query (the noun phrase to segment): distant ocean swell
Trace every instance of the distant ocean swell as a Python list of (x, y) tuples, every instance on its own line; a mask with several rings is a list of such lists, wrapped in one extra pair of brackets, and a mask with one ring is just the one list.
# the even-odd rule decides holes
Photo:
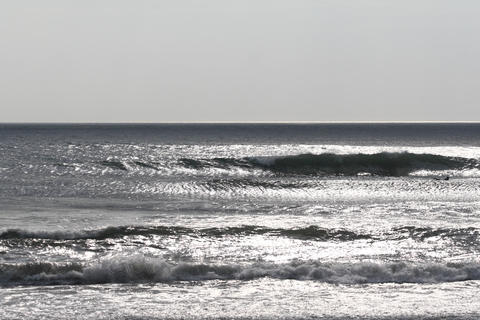
[(319, 261), (293, 261), (287, 264), (257, 263), (249, 265), (232, 264), (184, 263), (173, 264), (159, 258), (149, 258), (142, 256), (131, 256), (106, 259), (90, 265), (46, 263), (8, 264), (0, 265), (0, 284), (4, 286), (21, 285), (85, 284), (118, 283), (129, 283), (218, 280), (252, 280), (266, 277), (280, 279), (311, 280), (328, 283), (349, 284), (376, 283), (434, 283), (476, 280), (480, 280), (480, 263), (423, 263), (413, 264), (400, 262), (396, 263), (377, 263), (369, 262), (347, 263), (323, 263)]
[[(116, 160), (112, 159), (99, 162), (98, 164), (112, 170), (131, 172), (146, 170), (157, 172), (180, 172), (185, 169), (200, 172), (207, 170), (216, 170), (231, 171), (246, 170), (253, 174), (259, 170), (268, 174), (279, 175), (349, 176), (364, 175), (389, 176), (406, 176), (419, 171), (461, 171), (480, 169), (480, 162), (476, 159), (444, 156), (433, 154), (420, 154), (404, 152), (380, 152), (382, 153), (368, 154), (359, 153), (353, 154), (336, 154), (332, 153), (312, 154), (303, 154), (287, 156), (248, 157), (242, 158), (219, 158), (203, 159), (181, 158), (173, 162), (163, 163), (148, 161)], [(66, 168), (69, 164), (60, 164)]]
[(350, 241), (366, 239), (371, 240), (392, 240), (413, 239), (421, 241), (430, 238), (437, 238), (462, 240), (469, 244), (480, 243), (480, 230), (474, 227), (464, 228), (440, 228), (405, 226), (393, 228), (376, 234), (363, 232), (358, 232), (342, 229), (330, 229), (312, 225), (306, 227), (290, 228), (271, 228), (263, 226), (249, 225), (242, 226), (202, 228), (197, 229), (179, 226), (127, 226), (109, 227), (95, 230), (73, 231), (32, 231), (17, 229), (10, 229), (0, 233), (0, 241), (26, 239), (59, 240), (85, 240), (89, 239), (100, 240), (119, 238), (130, 236), (181, 236), (204, 237), (244, 236), (253, 235), (264, 235), (306, 240), (329, 241)]

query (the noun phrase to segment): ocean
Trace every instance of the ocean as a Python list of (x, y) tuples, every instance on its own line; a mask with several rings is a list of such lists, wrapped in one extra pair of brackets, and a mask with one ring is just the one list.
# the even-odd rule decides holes
[(0, 319), (480, 319), (480, 123), (331, 123), (303, 124), (274, 124), (0, 124)]

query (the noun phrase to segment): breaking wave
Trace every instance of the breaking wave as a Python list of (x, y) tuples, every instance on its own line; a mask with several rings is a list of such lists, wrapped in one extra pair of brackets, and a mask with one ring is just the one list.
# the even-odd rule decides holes
[(431, 154), (395, 153), (382, 152), (374, 154), (347, 154), (343, 155), (330, 153), (318, 154), (306, 154), (282, 157), (273, 157), (253, 158), (249, 161), (259, 166), (276, 172), (300, 174), (335, 175), (354, 175), (365, 174), (385, 176), (406, 176), (413, 172), (423, 170), (439, 171), (448, 170), (462, 170), (466, 169), (477, 168), (479, 164), (477, 160), (457, 157), (449, 157)]
[(285, 264), (259, 263), (248, 265), (232, 264), (180, 263), (172, 263), (159, 258), (149, 258), (141, 256), (109, 258), (90, 265), (45, 263), (9, 264), (0, 265), (0, 284), (5, 286), (18, 285), (86, 284), (117, 283), (145, 283), (184, 281), (227, 280), (252, 280), (266, 277), (278, 279), (312, 280), (321, 282), (345, 284), (384, 283), (433, 283), (475, 280), (480, 280), (480, 264), (472, 262), (468, 263), (450, 263), (444, 264), (434, 263), (412, 264), (402, 262), (392, 263), (377, 263), (369, 262), (347, 263), (323, 263), (319, 261), (294, 261)]
[[(220, 158), (202, 159), (182, 158), (173, 163), (163, 165), (194, 170), (219, 169), (224, 170), (242, 169), (249, 170), (261, 170), (276, 174), (323, 175), (328, 176), (333, 175), (348, 176), (363, 175), (361, 174), (384, 176), (406, 176), (414, 172), (459, 171), (475, 170), (480, 168), (479, 160), (459, 157), (452, 157), (433, 154), (420, 154), (405, 152), (380, 152), (382, 153), (368, 154), (359, 153), (353, 154), (336, 154), (332, 153), (312, 154), (304, 154), (285, 156), (250, 157), (240, 158)], [(155, 162), (137, 161), (102, 161), (102, 165), (112, 169), (127, 171), (138, 169), (160, 170), (161, 165)]]

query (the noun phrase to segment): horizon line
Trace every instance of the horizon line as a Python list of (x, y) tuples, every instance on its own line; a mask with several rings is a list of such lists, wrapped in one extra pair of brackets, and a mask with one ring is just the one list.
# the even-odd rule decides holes
[(1, 125), (8, 124), (60, 124), (83, 125), (96, 124), (103, 125), (113, 124), (126, 125), (130, 124), (134, 125), (136, 124), (140, 125), (145, 124), (370, 124), (387, 124), (392, 123), (403, 124), (416, 123), (420, 124), (425, 123), (442, 123), (446, 124), (453, 123), (480, 123), (480, 120), (457, 121), (435, 120), (429, 120), (425, 121), (419, 120), (412, 120), (408, 121), (398, 120), (375, 120), (371, 121), (367, 120), (362, 120), (358, 121), (352, 120), (341, 120), (319, 121), (283, 121), (278, 121), (161, 121), (157, 122), (151, 121), (130, 121), (108, 122), (97, 122), (93, 121), (89, 122), (80, 122), (58, 121), (49, 122), (47, 121), (27, 121), (23, 122), (17, 121), (0, 122)]

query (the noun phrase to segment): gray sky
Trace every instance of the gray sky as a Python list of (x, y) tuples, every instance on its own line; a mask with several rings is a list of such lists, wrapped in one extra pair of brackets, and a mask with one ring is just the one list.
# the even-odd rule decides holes
[(14, 121), (83, 122), (239, 121), (422, 120), (480, 120), (480, 0), (290, 0), (129, 0), (1, 0), (0, 5), (0, 122)]

